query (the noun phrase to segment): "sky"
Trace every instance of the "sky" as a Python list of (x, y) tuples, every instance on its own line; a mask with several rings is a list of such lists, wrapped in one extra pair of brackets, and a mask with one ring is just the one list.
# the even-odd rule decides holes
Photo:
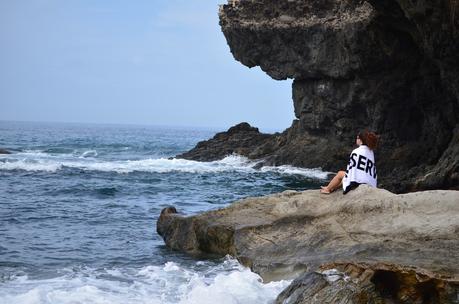
[(263, 130), (283, 130), (290, 125), (294, 117), (291, 96), (291, 80), (276, 82), (258, 68), (249, 69), (234, 59), (218, 24), (218, 5), (227, 0), (139, 0), (133, 1), (109, 0), (0, 0), (0, 120), (100, 123), (133, 124), (226, 128), (240, 122), (245, 121)]

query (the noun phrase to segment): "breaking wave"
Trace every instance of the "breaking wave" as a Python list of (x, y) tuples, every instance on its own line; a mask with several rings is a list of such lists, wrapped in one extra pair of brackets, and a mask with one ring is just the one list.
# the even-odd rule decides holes
[(80, 157), (80, 158), (95, 157), (98, 155), (97, 151), (95, 150), (89, 150), (84, 152), (83, 152), (81, 156)]
[(209, 162), (201, 162), (189, 160), (172, 158), (152, 158), (136, 160), (106, 160), (96, 159), (97, 152), (91, 149), (76, 157), (71, 155), (52, 155), (41, 152), (31, 151), (0, 157), (0, 170), (15, 170), (36, 171), (55, 172), (64, 168), (72, 168), (89, 171), (111, 172), (122, 173), (142, 172), (161, 173), (177, 172), (190, 173), (205, 173), (238, 172), (252, 173), (261, 172), (273, 172), (278, 174), (295, 175), (300, 175), (312, 178), (321, 179), (325, 179), (328, 173), (318, 169), (310, 169), (298, 168), (290, 166), (268, 167), (263, 167), (259, 169), (254, 168), (259, 163), (238, 155), (230, 155), (221, 160)]
[(186, 267), (173, 262), (168, 262), (161, 266), (146, 266), (140, 269), (77, 269), (67, 270), (63, 276), (43, 280), (30, 279), (26, 276), (20, 276), (12, 280), (2, 283), (3, 287), (0, 291), (0, 304), (15, 303), (19, 304), (32, 303), (41, 303), (45, 304), (60, 303), (151, 303), (212, 304), (217, 303), (226, 304), (235, 304), (242, 303), (247, 304), (270, 303), (291, 282), (287, 281), (272, 282), (265, 284), (259, 276), (241, 265), (233, 259), (227, 258), (224, 262), (218, 265), (210, 265), (206, 262), (200, 261), (191, 266)]

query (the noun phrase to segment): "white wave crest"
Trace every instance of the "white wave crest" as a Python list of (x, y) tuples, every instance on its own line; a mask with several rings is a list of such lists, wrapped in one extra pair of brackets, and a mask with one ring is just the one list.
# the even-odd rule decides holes
[(97, 157), (98, 155), (97, 151), (95, 150), (90, 150), (83, 152), (81, 156), (79, 157), (82, 158), (93, 157)]
[(4, 158), (0, 158), (0, 170), (17, 170), (54, 172), (64, 167), (77, 168), (82, 170), (95, 171), (125, 173), (135, 172), (133, 171), (162, 173), (173, 172), (198, 173), (215, 173), (229, 171), (240, 171), (253, 172), (255, 171), (251, 166), (249, 161), (244, 157), (232, 155), (227, 157), (223, 160), (211, 162), (200, 162), (181, 159), (169, 159), (165, 158), (121, 161), (100, 161), (92, 159), (75, 159), (67, 158), (61, 159), (56, 157), (36, 158), (25, 158), (19, 159), (11, 157)]
[(218, 303), (223, 304), (252, 303), (269, 303), (274, 300), (279, 293), (289, 284), (286, 281), (272, 282), (264, 284), (259, 276), (246, 269), (241, 271), (236, 271), (226, 274), (219, 274), (210, 282), (206, 282), (202, 277), (197, 277), (190, 281), (191, 289), (180, 303), (187, 304), (211, 304)]
[(301, 175), (312, 178), (325, 179), (328, 173), (324, 172), (319, 169), (306, 169), (289, 166), (269, 167), (263, 167), (259, 170), (253, 168), (259, 163), (250, 160), (245, 157), (237, 155), (230, 155), (221, 160), (209, 162), (201, 162), (189, 160), (172, 158), (172, 159), (165, 158), (151, 159), (114, 161), (104, 161), (93, 158), (98, 155), (96, 151), (91, 150), (85, 152), (80, 157), (47, 155), (42, 153), (32, 153), (33, 156), (24, 157), (24, 155), (13, 155), (0, 158), (0, 170), (15, 170), (38, 171), (54, 172), (65, 167), (91, 171), (126, 173), (136, 172), (165, 173), (173, 172), (194, 173), (246, 172), (244, 173), (267, 172), (273, 172), (279, 174), (294, 175), (292, 174)]
[(12, 155), (26, 157), (46, 157), (47, 155), (48, 154), (41, 150), (24, 150), (22, 151)]
[(3, 283), (0, 287), (0, 304), (15, 303), (19, 304), (34, 303), (52, 304), (57, 303), (122, 303), (128, 304), (133, 303), (196, 304), (218, 303), (223, 304), (248, 304), (271, 303), (276, 297), (290, 282), (286, 281), (272, 282), (265, 285), (259, 276), (239, 264), (235, 260), (230, 259), (219, 265), (198, 265), (199, 261), (194, 267), (185, 267), (171, 261), (162, 266), (146, 266), (137, 271), (130, 269), (123, 269), (101, 270), (87, 269), (78, 273), (72, 272), (66, 275), (52, 279), (32, 280), (25, 276)]
[(220, 161), (208, 162), (200, 162), (181, 159), (167, 159), (167, 158), (120, 161), (106, 162), (68, 162), (62, 163), (63, 166), (82, 169), (85, 170), (109, 172), (113, 171), (119, 173), (130, 173), (135, 171), (146, 172), (164, 173), (173, 172), (196, 173), (215, 173), (229, 171), (245, 171), (249, 172), (254, 170), (248, 164), (247, 160), (239, 156), (230, 156)]
[(263, 172), (276, 172), (280, 174), (293, 175), (299, 175), (320, 179), (326, 179), (329, 174), (329, 172), (322, 171), (320, 168), (300, 168), (287, 165), (286, 165), (276, 167), (270, 166), (262, 167), (261, 170)]
[(0, 162), (0, 170), (17, 170), (34, 171), (55, 172), (63, 167), (58, 163), (54, 163), (39, 161), (32, 161), (25, 159), (13, 161)]

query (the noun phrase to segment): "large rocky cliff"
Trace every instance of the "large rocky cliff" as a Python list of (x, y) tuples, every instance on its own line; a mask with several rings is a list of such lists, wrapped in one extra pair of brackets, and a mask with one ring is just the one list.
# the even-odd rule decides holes
[[(423, 189), (459, 188), (459, 22), (456, 16), (459, 12), (459, 1), (451, 0), (370, 0), (366, 1), (346, 0), (239, 0), (220, 7), (220, 24), (234, 58), (249, 67), (258, 66), (275, 80), (293, 78), (292, 93), (296, 119), (286, 131), (259, 142), (243, 153), (251, 158), (263, 158), (266, 164), (275, 165), (289, 164), (304, 167), (321, 167), (326, 170), (335, 171), (345, 166), (357, 132), (365, 127), (375, 131), (382, 137), (377, 159), (381, 186), (396, 192), (404, 192)], [(196, 154), (183, 157), (205, 159), (204, 154), (196, 158)], [(214, 142), (210, 141), (206, 144), (211, 147)]]

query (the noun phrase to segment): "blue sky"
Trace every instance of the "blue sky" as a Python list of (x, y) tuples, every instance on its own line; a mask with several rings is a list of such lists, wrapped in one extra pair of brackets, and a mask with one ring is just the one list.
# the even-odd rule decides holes
[(280, 130), (289, 126), (293, 118), (293, 104), (291, 100), (291, 81), (275, 81), (257, 68), (249, 69), (233, 59), (218, 23), (218, 5), (226, 0), (198, 0), (192, 1), (170, 0), (129, 1), (71, 0), (0, 0), (0, 120), (118, 123), (212, 127), (226, 128), (244, 120), (263, 130)]

